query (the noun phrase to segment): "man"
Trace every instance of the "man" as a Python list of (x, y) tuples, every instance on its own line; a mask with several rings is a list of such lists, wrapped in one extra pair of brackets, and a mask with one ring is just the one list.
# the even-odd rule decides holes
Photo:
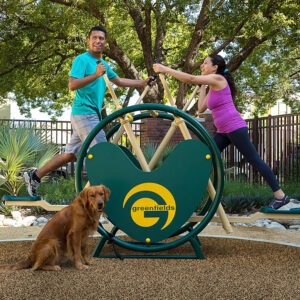
[[(106, 85), (103, 76), (106, 72), (108, 79), (118, 86), (127, 87), (138, 87), (145, 86), (149, 83), (153, 84), (153, 76), (144, 80), (136, 80), (121, 78), (116, 74), (102, 58), (102, 54), (107, 43), (107, 34), (105, 29), (101, 26), (96, 26), (91, 28), (87, 39), (87, 43), (89, 47), (88, 51), (76, 57), (72, 65), (68, 86), (71, 91), (76, 91), (76, 93), (72, 107), (71, 118), (71, 122), (73, 130), (73, 134), (70, 141), (67, 145), (64, 153), (59, 154), (49, 161), (42, 167), (32, 172), (25, 172), (24, 177), (29, 195), (35, 196), (42, 177), (62, 166), (67, 163), (76, 161), (77, 156), (84, 141), (94, 127), (98, 124), (101, 119), (101, 111), (106, 89)], [(106, 137), (103, 129), (96, 136), (91, 145), (101, 142), (106, 142)]]

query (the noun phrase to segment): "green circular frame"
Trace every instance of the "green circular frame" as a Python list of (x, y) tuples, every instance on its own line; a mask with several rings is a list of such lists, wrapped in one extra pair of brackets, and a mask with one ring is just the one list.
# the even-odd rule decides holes
[[(160, 104), (147, 103), (149, 104), (140, 104), (127, 107), (116, 111), (98, 123), (88, 136), (83, 144), (77, 160), (75, 175), (75, 184), (77, 193), (83, 189), (82, 182), (82, 171), (83, 163), (90, 145), (96, 135), (108, 124), (121, 117), (123, 117), (128, 113), (144, 111), (148, 111), (148, 113), (140, 113), (133, 116), (133, 121), (146, 118), (153, 118), (153, 110), (158, 114), (154, 118), (160, 118), (174, 120), (174, 116), (184, 119), (187, 126), (200, 140), (208, 146), (212, 154), (212, 166), (214, 173), (213, 185), (216, 192), (215, 198), (211, 200), (209, 207), (206, 206), (205, 214), (200, 222), (189, 222), (181, 227), (173, 236), (178, 236), (178, 240), (162, 242), (158, 244), (139, 244), (123, 240), (113, 235), (107, 231), (102, 226), (98, 226), (98, 232), (105, 238), (112, 241), (118, 245), (133, 251), (148, 252), (156, 252), (171, 249), (183, 244), (188, 241), (204, 229), (213, 217), (220, 203), (222, 195), (224, 183), (224, 176), (223, 165), (220, 153), (213, 139), (203, 126), (195, 119), (188, 114), (176, 108)], [(120, 126), (118, 123), (107, 134), (108, 138), (113, 135)], [(182, 232), (187, 232), (184, 236), (179, 236)], [(115, 234), (118, 229), (114, 229)]]

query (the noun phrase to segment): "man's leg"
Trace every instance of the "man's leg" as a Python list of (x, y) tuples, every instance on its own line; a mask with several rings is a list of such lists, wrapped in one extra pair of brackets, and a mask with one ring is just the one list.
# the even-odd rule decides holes
[[(99, 118), (97, 114), (90, 115), (71, 115), (71, 121), (73, 132), (70, 142), (66, 146), (65, 153), (59, 154), (46, 163), (43, 167), (33, 172), (24, 172), (24, 176), (25, 182), (27, 186), (28, 193), (32, 196), (36, 195), (36, 191), (40, 183), (42, 177), (62, 166), (69, 162), (73, 162), (77, 160), (77, 156), (83, 143), (92, 130), (99, 122)], [(102, 142), (106, 142), (106, 138), (105, 134), (102, 129), (95, 137), (91, 144), (91, 146), (97, 143)]]
[[(53, 171), (69, 162), (76, 161), (76, 154), (80, 148), (82, 143), (80, 138), (75, 129), (73, 128), (73, 133), (70, 142), (66, 146), (65, 153), (62, 153), (55, 156), (39, 169), (29, 172), (24, 172), (24, 179), (27, 186), (27, 189), (30, 196), (34, 196), (37, 195), (37, 189), (40, 184), (42, 178), (50, 172)], [(73, 127), (73, 122), (71, 126)]]
[(37, 170), (36, 171), (35, 173), (40, 179), (52, 171), (53, 171), (66, 164), (69, 162), (73, 162), (76, 161), (76, 156), (72, 153), (62, 153), (55, 156), (44, 165), (44, 166)]
[(24, 172), (24, 177), (28, 192), (30, 196), (34, 196), (37, 195), (37, 189), (40, 184), (41, 180), (41, 178), (48, 174), (49, 172), (53, 171), (69, 162), (77, 161), (76, 160), (76, 156), (72, 153), (62, 153), (55, 156), (44, 165), (44, 166), (37, 170), (33, 172)]

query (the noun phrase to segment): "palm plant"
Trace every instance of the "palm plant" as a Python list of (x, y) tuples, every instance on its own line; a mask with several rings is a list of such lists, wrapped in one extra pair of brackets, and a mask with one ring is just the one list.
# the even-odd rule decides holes
[[(159, 145), (158, 143), (150, 143), (152, 142), (145, 144), (142, 149), (144, 155), (147, 162), (149, 163), (157, 150), (157, 149)], [(174, 146), (173, 144), (169, 144), (162, 152), (162, 153), (154, 168), (154, 169), (159, 168), (167, 157), (173, 150)]]
[(0, 170), (1, 176), (0, 185), (0, 189), (9, 194), (16, 196), (19, 194), (20, 190), (24, 184), (24, 180), (22, 175), (25, 170), (30, 167), (39, 167), (55, 155), (58, 151), (57, 146), (47, 143), (47, 139), (44, 131), (35, 132), (32, 128), (22, 128), (24, 127), (16, 128), (2, 127), (0, 130)]

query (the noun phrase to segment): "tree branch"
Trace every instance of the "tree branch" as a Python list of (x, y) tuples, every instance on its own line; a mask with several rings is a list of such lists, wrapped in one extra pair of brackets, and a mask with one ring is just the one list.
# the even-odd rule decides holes
[[(140, 41), (143, 52), (144, 59), (148, 73), (149, 75), (152, 70), (153, 59), (152, 54), (151, 24), (151, 6), (147, 1), (144, 7), (140, 6), (142, 5), (133, 6), (132, 3), (128, 3), (131, 1), (124, 0), (124, 4), (127, 6), (130, 15), (134, 23), (135, 28)], [(141, 11), (143, 11), (145, 16), (145, 21), (142, 16)]]
[(249, 38), (248, 42), (243, 48), (243, 49), (236, 54), (227, 65), (231, 72), (234, 71), (239, 68), (239, 67), (243, 62), (253, 51), (253, 50), (261, 44), (265, 42), (269, 38), (266, 36), (261, 38), (253, 37)]
[(205, 30), (210, 21), (208, 13), (209, 11), (210, 0), (204, 0), (198, 17), (192, 37), (191, 41), (187, 50), (187, 55), (186, 53), (183, 69), (186, 72), (192, 72), (194, 60), (198, 52), (203, 36)]
[(99, 7), (100, 6), (92, 1), (88, 1), (86, 2), (75, 0), (51, 0), (49, 1), (55, 3), (70, 7), (74, 7), (89, 14), (90, 14), (103, 23), (101, 24), (106, 24), (106, 19), (104, 14), (100, 11)]

